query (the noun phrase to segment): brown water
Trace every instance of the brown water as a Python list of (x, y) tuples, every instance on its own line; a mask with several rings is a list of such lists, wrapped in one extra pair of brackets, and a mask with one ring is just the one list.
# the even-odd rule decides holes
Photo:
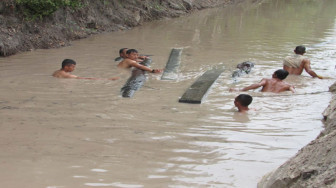
[[(267, 0), (257, 5), (248, 3), (219, 9), (207, 10), (182, 18), (157, 21), (131, 30), (105, 34), (74, 42), (72, 46), (60, 49), (38, 50), (0, 59), (1, 92), (0, 97), (0, 150), (0, 186), (8, 188), (24, 187), (59, 188), (72, 187), (254, 187), (263, 175), (279, 166), (318, 135), (322, 127), (321, 114), (332, 97), (327, 88), (335, 81), (336, 35), (336, 2), (332, 0)], [(179, 77), (177, 81), (160, 81), (160, 75), (149, 74), (146, 84), (131, 98), (122, 98), (119, 92), (128, 75), (117, 81), (56, 79), (50, 76), (60, 65), (63, 58), (72, 58), (78, 62), (74, 75), (96, 77), (112, 77), (118, 74), (114, 60), (120, 47), (135, 48), (145, 54), (153, 54), (152, 68), (164, 68), (172, 47), (184, 47)], [(251, 107), (257, 110), (244, 115), (237, 113), (233, 105), (234, 97), (239, 93), (228, 93), (229, 87), (243, 87), (267, 77), (282, 66), (282, 58), (293, 53), (294, 46), (301, 44), (308, 46), (307, 55), (312, 60), (312, 67), (319, 75), (332, 77), (327, 80), (312, 79), (306, 72), (301, 76), (290, 76), (285, 80), (295, 85), (297, 94), (285, 93), (279, 94), (261, 93), (257, 90), (249, 92), (254, 98)], [(178, 99), (191, 84), (204, 72), (214, 66), (223, 66), (227, 69), (213, 86), (203, 104), (199, 105), (178, 103)], [(239, 78), (236, 82), (232, 80), (231, 74), (237, 64), (247, 60), (254, 61), (256, 65), (251, 74)]]

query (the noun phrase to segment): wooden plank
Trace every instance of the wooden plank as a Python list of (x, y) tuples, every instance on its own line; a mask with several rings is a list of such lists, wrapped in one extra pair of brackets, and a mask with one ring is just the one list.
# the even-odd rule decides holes
[(171, 51), (169, 58), (163, 73), (161, 79), (162, 80), (176, 80), (178, 77), (178, 69), (180, 65), (181, 61), (182, 48), (173, 48)]
[[(121, 93), (122, 97), (132, 97), (136, 91), (140, 89), (143, 85), (146, 80), (146, 71), (136, 68), (134, 68), (134, 69), (130, 78), (129, 78), (121, 89)], [(147, 66), (149, 66), (151, 63), (152, 61), (149, 57), (139, 64), (141, 64)]]
[(204, 99), (208, 91), (213, 84), (224, 70), (224, 68), (218, 68), (220, 69), (215, 68), (207, 71), (192, 84), (183, 95), (179, 100), (179, 102), (184, 103), (186, 103), (201, 104), (203, 99)]

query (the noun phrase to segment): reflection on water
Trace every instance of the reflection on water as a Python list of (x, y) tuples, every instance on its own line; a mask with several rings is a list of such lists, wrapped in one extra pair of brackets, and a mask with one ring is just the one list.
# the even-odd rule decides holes
[[(295, 154), (297, 150), (316, 137), (322, 128), (321, 113), (326, 107), (331, 97), (327, 87), (334, 82), (335, 74), (336, 43), (335, 0), (285, 0), (265, 0), (258, 4), (248, 2), (235, 6), (203, 11), (197, 14), (177, 19), (156, 21), (132, 30), (105, 34), (74, 42), (72, 46), (60, 49), (38, 50), (0, 59), (0, 73), (1, 83), (0, 104), (1, 130), (0, 134), (2, 171), (0, 173), (1, 187), (93, 187), (250, 187), (254, 187), (260, 178)], [(98, 80), (74, 80), (56, 79), (50, 76), (56, 70), (60, 68), (61, 61), (66, 58), (77, 60), (76, 75), (91, 77), (111, 77), (118, 74), (114, 60), (121, 47), (132, 47), (145, 54), (154, 54), (152, 67), (163, 68), (173, 47), (183, 47), (179, 79), (175, 81), (160, 81), (160, 75), (150, 74), (144, 86), (130, 99), (121, 98), (119, 92), (128, 76), (116, 81)], [(286, 81), (295, 85), (297, 91), (294, 95), (286, 92), (281, 94), (261, 93), (256, 90), (249, 92), (254, 98), (251, 108), (256, 109), (246, 114), (238, 114), (232, 104), (237, 93), (228, 93), (229, 87), (243, 87), (271, 76), (274, 71), (282, 67), (282, 58), (292, 53), (295, 46), (300, 44), (307, 45), (307, 56), (312, 60), (312, 67), (317, 73), (333, 78), (326, 80), (313, 79), (306, 73), (301, 76), (289, 76)], [(214, 85), (202, 105), (177, 103), (178, 99), (197, 77), (213, 66), (226, 67), (225, 71)], [(230, 77), (236, 65), (247, 60), (257, 63), (253, 71), (235, 81)]]

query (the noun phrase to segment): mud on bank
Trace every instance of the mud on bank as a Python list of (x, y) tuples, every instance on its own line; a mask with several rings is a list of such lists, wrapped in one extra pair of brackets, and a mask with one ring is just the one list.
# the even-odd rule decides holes
[(87, 0), (83, 0), (83, 6), (74, 9), (67, 7), (61, 8), (52, 14), (41, 19), (29, 20), (24, 14), (23, 7), (17, 4), (15, 0), (5, 0), (0, 2), (0, 56), (7, 56), (12, 55), (18, 52), (27, 51), (40, 48), (55, 48), (69, 45), (70, 41), (87, 37), (94, 34), (128, 29), (140, 25), (145, 22), (165, 18), (177, 17), (201, 9), (222, 6), (238, 0), (163, 0)]

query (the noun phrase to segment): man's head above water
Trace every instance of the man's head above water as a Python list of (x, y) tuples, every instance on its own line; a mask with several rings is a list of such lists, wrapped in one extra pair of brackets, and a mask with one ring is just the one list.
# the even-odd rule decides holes
[(305, 46), (299, 45), (301, 46), (297, 46), (294, 51), (296, 54), (304, 55), (302, 54), (306, 53), (306, 49)]

